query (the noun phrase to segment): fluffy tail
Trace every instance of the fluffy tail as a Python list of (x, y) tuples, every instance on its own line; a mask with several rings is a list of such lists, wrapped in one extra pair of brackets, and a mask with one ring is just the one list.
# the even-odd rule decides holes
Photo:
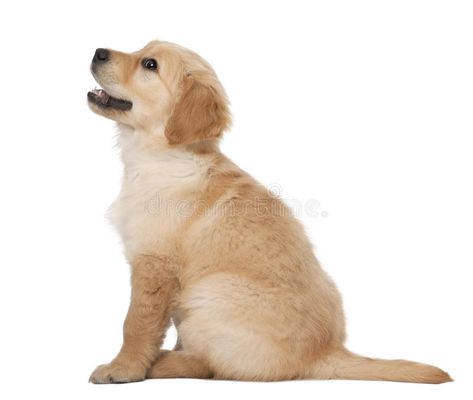
[(438, 368), (430, 365), (403, 360), (387, 360), (366, 358), (352, 353), (346, 350), (340, 350), (331, 353), (326, 357), (318, 361), (310, 373), (309, 377), (313, 379), (336, 379), (359, 380), (366, 380), (389, 381), (438, 384), (453, 381), (449, 374)]

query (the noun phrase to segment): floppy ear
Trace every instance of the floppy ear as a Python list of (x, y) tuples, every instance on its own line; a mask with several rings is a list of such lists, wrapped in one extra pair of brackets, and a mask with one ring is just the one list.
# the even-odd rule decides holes
[(188, 144), (211, 138), (219, 137), (230, 124), (230, 116), (226, 97), (222, 89), (201, 82), (192, 75), (188, 75), (184, 79), (180, 96), (174, 107), (165, 129), (165, 134), (170, 144)]

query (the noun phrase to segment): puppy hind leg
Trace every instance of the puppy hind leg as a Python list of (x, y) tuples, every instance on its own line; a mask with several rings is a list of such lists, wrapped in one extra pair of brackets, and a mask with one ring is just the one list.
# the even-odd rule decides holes
[(163, 378), (185, 378), (208, 379), (212, 378), (213, 374), (207, 362), (191, 354), (184, 351), (168, 351), (164, 350), (154, 365), (148, 371), (146, 378), (150, 379)]

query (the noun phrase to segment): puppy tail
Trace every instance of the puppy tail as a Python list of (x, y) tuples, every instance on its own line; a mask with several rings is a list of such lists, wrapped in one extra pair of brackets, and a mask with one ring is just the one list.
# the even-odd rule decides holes
[(438, 368), (430, 365), (404, 360), (393, 360), (373, 359), (360, 356), (343, 349), (328, 354), (325, 358), (318, 360), (309, 374), (308, 378), (317, 379), (335, 379), (358, 380), (388, 381), (437, 384), (453, 381), (449, 374)]

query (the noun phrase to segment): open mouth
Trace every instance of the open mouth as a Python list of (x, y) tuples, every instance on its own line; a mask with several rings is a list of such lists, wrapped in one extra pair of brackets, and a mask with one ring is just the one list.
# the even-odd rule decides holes
[(116, 110), (125, 111), (132, 109), (132, 102), (127, 100), (115, 98), (110, 95), (104, 90), (95, 88), (94, 90), (88, 92), (87, 97), (88, 97), (88, 101), (102, 108), (111, 108)]

